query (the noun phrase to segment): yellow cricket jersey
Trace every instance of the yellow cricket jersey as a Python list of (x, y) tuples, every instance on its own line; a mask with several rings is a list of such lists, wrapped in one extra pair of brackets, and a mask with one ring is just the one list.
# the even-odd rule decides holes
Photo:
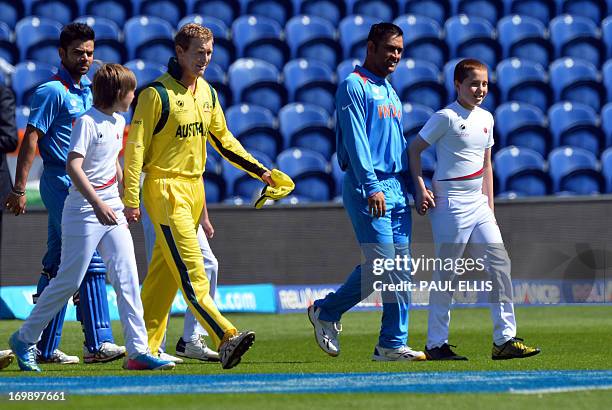
[(151, 84), (165, 88), (166, 92), (159, 93), (154, 86), (146, 87), (140, 94), (130, 127), (124, 154), (124, 205), (135, 208), (139, 206), (140, 177), (142, 171), (151, 176), (176, 177), (201, 177), (204, 172), (206, 157), (206, 139), (229, 162), (253, 176), (260, 179), (267, 169), (247, 152), (227, 128), (223, 111), (216, 97), (216, 92), (202, 78), (198, 78), (194, 94), (180, 83), (181, 73), (176, 59), (170, 59), (168, 72)]

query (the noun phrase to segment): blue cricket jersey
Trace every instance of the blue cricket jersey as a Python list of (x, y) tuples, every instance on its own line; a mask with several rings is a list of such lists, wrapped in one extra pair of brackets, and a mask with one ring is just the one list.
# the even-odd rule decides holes
[(406, 144), (401, 124), (402, 108), (399, 98), (388, 80), (377, 76), (361, 66), (356, 66), (354, 71), (339, 85), (336, 95), (336, 111), (337, 119), (336, 130), (337, 156), (340, 167), (348, 173), (358, 185), (362, 186), (368, 197), (381, 190), (377, 174), (396, 174), (409, 171)]
[(87, 76), (82, 76), (80, 83), (80, 88), (74, 84), (73, 79), (63, 66), (53, 78), (38, 87), (32, 97), (28, 124), (39, 130), (45, 135), (38, 140), (39, 151), (46, 169), (53, 169), (57, 174), (65, 173), (66, 163), (72, 128), (74, 121), (92, 106), (93, 99), (91, 89), (91, 82)]

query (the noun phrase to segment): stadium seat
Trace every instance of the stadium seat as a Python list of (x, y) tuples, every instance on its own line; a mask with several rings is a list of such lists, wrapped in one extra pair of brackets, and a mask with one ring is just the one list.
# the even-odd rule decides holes
[(79, 8), (75, 0), (32, 0), (29, 9), (29, 15), (51, 19), (55, 20), (64, 25), (72, 21), (78, 14)]
[(491, 68), (496, 65), (501, 56), (501, 48), (494, 37), (494, 27), (487, 20), (477, 17), (469, 17), (465, 15), (452, 16), (447, 20), (444, 26), (445, 32), (445, 39), (448, 45), (451, 58), (468, 57), (476, 57)]
[(516, 57), (522, 59), (531, 60), (544, 66), (547, 66), (553, 57), (553, 52), (551, 44), (548, 40), (548, 35), (545, 27), (543, 23), (534, 17), (515, 15), (511, 15), (500, 19), (497, 25), (498, 39), (501, 45), (504, 58)]
[(297, 59), (291, 61), (286, 64), (283, 70), (284, 79), (288, 94), (289, 101), (294, 102), (300, 102), (316, 104), (326, 109), (329, 113), (333, 113), (335, 108), (335, 97), (336, 85), (334, 81), (333, 73), (327, 65), (318, 61), (309, 61), (305, 59)]
[(583, 103), (589, 105), (598, 112), (605, 100), (605, 90), (596, 67), (592, 64), (586, 61), (566, 57), (554, 61), (550, 67), (550, 82), (554, 92), (555, 100), (559, 101), (564, 100)]
[(327, 20), (321, 17), (313, 16), (300, 15), (292, 18), (288, 21), (285, 27), (285, 34), (287, 43), (291, 51), (292, 58), (305, 58), (309, 60), (318, 60), (324, 62), (331, 68), (335, 68), (342, 54), (340, 45), (336, 38), (336, 31), (333, 25)]
[(17, 64), (15, 67), (11, 82), (13, 90), (15, 93), (16, 105), (25, 105), (29, 106), (31, 97), (36, 88), (42, 83), (50, 80), (57, 72), (57, 68), (51, 65), (45, 63), (28, 61)]
[(553, 105), (548, 112), (548, 117), (553, 140), (553, 147), (563, 146), (564, 145), (581, 148), (591, 152), (597, 156), (604, 145), (605, 139), (597, 114), (592, 108), (584, 104), (568, 102), (560, 102)]
[(256, 58), (270, 63), (280, 70), (289, 58), (290, 52), (288, 46), (282, 39), (282, 27), (274, 20), (264, 16), (259, 16), (249, 15), (239, 17), (232, 25), (232, 36), (236, 49), (238, 57), (251, 58)]
[(380, 22), (376, 19), (368, 16), (359, 16), (351, 15), (343, 18), (339, 25), (339, 37), (340, 43), (343, 49), (343, 59), (354, 58), (364, 61), (366, 53), (366, 44), (371, 25)]
[(114, 21), (119, 27), (123, 27), (125, 23), (133, 14), (132, 0), (77, 0), (80, 5), (80, 15), (93, 15), (107, 18)]
[[(454, 70), (458, 62), (462, 60), (461, 58), (449, 60), (444, 66), (443, 71), (444, 81), (443, 81), (447, 96), (447, 102), (450, 103), (456, 100), (457, 95), (454, 83)], [(499, 89), (495, 80), (495, 76), (490, 69), (489, 72), (488, 93), (481, 107), (491, 112), (495, 111), (500, 99), (500, 94)]]
[(578, 16), (588, 18), (594, 22), (599, 22), (607, 15), (606, 10), (607, 9), (606, 0), (557, 0), (559, 14), (566, 13), (574, 16)]
[(602, 153), (601, 158), (602, 173), (605, 180), (605, 193), (612, 193), (612, 147), (607, 149)]
[(5, 60), (8, 63), (12, 65), (17, 63), (18, 59), (18, 52), (17, 48), (15, 44), (12, 40), (12, 35), (11, 30), (7, 24), (1, 21), (0, 22), (0, 58)]
[(339, 83), (345, 80), (354, 70), (355, 66), (362, 63), (357, 59), (348, 59), (341, 62), (338, 66), (336, 71), (336, 75)]
[(169, 58), (175, 55), (173, 38), (174, 34), (173, 27), (170, 23), (157, 17), (135, 16), (127, 21), (124, 26), (125, 44), (129, 59), (139, 59), (160, 64), (167, 64)]
[[(434, 153), (428, 149), (421, 152), (421, 162), (422, 176), (427, 179), (431, 181), (433, 177), (435, 171), (436, 165), (436, 159)], [(431, 187), (431, 185), (426, 184), (426, 186)]]
[(275, 66), (267, 62), (254, 59), (238, 59), (229, 67), (228, 76), (229, 84), (232, 90), (234, 103), (242, 102), (261, 105), (269, 109), (273, 112), (278, 112), (282, 106), (286, 104), (287, 100), (287, 92), (283, 85), (279, 82), (279, 73)]
[(241, 6), (239, 0), (188, 0), (187, 14), (199, 14), (203, 16), (207, 16), (216, 18), (224, 22), (229, 27), (240, 14)]
[(600, 116), (602, 130), (603, 130), (605, 138), (605, 142), (604, 147), (612, 147), (612, 103), (608, 103), (602, 108)]
[(252, 149), (263, 153), (270, 158), (274, 158), (280, 152), (282, 145), (282, 138), (279, 132), (275, 117), (270, 110), (260, 106), (245, 104), (230, 106), (225, 112), (226, 121), (230, 130), (234, 135), (248, 151)]
[(328, 0), (294, 0), (294, 5), (295, 15), (300, 14), (319, 17), (327, 19), (332, 25), (337, 26), (341, 20), (346, 14), (346, 5), (344, 1)]
[(495, 154), (494, 161), (494, 167), (497, 178), (499, 192), (513, 191), (522, 194), (530, 196), (540, 196), (547, 195), (551, 190), (551, 184), (549, 176), (545, 171), (545, 162), (542, 156), (538, 153), (528, 148), (524, 148), (513, 146), (509, 146), (500, 150)]
[(335, 198), (342, 198), (342, 189), (344, 176), (345, 172), (341, 169), (337, 159), (337, 153), (334, 153), (331, 158), (330, 162), (331, 166), (331, 173), (334, 180), (335, 190)]
[(416, 137), (421, 129), (434, 113), (434, 110), (428, 106), (417, 103), (412, 103), (408, 102), (403, 104), (402, 122), (403, 128), (403, 136), (409, 141)]
[(117, 63), (121, 63), (125, 61), (128, 56), (121, 38), (120, 30), (114, 21), (103, 17), (89, 16), (83, 16), (76, 19), (75, 21), (84, 23), (92, 27), (95, 33), (95, 48), (94, 53), (95, 59), (105, 62)]
[(504, 15), (504, 6), (503, 1), (499, 0), (452, 0), (451, 4), (455, 5), (454, 14), (463, 14), (468, 15), (471, 17), (477, 17), (486, 19), (490, 24), (495, 25), (500, 18)]
[(580, 195), (589, 195), (596, 193), (603, 192), (604, 188), (604, 178), (598, 170), (599, 166), (596, 158), (594, 154), (584, 149), (564, 146), (554, 149), (550, 154), (548, 158), (549, 168), (549, 173), (552, 179), (554, 192), (567, 191), (573, 192)]
[(604, 44), (606, 54), (606, 58), (608, 59), (612, 58), (612, 16), (609, 16), (601, 22), (602, 37)]
[(312, 201), (311, 199), (301, 196), (292, 194), (288, 196), (279, 200), (278, 203), (282, 205), (291, 205), (289, 206), (311, 203)]
[(511, 200), (517, 199), (518, 198), (524, 197), (525, 195), (519, 192), (513, 191), (504, 191), (496, 195), (496, 199)]
[(170, 23), (173, 27), (177, 25), (180, 19), (187, 14), (187, 6), (185, 0), (139, 0), (139, 7), (134, 12), (135, 15), (141, 15), (157, 17), (165, 20)]
[(211, 152), (217, 152), (212, 149), (207, 149), (207, 154), (204, 177), (204, 183), (206, 195), (206, 203), (221, 203), (226, 196), (226, 187), (225, 180), (223, 176), (223, 168), (217, 156), (211, 155)]
[(18, 130), (23, 130), (26, 128), (30, 112), (30, 110), (29, 106), (25, 105), (19, 105), (21, 106), (17, 106), (15, 111), (16, 117), (16, 125)]
[(190, 23), (195, 23), (208, 28), (212, 31), (214, 38), (214, 48), (213, 59), (216, 65), (217, 64), (225, 70), (226, 70), (235, 59), (236, 54), (235, 47), (230, 38), (230, 32), (227, 25), (222, 20), (212, 17), (204, 16), (196, 14), (192, 14), (187, 16), (180, 20), (176, 27), (179, 29), (184, 25)]
[(527, 60), (515, 58), (511, 58), (501, 61), (498, 65), (496, 70), (497, 76), (497, 83), (499, 87), (502, 102), (515, 101), (526, 102), (536, 106), (542, 111), (546, 111), (552, 99), (552, 91), (549, 85), (547, 75), (544, 69), (540, 64)]
[(523, 16), (529, 16), (540, 20), (543, 24), (548, 25), (549, 21), (556, 15), (556, 5), (555, 0), (504, 0), (507, 15), (516, 14)]
[(326, 158), (330, 158), (335, 149), (335, 134), (329, 114), (323, 109), (317, 105), (305, 103), (292, 103), (283, 107), (280, 111), (278, 116), (280, 129), (281, 134), (283, 138), (285, 148), (291, 147), (306, 148), (313, 150), (320, 153)]
[(23, 3), (21, 1), (9, 0), (0, 0), (0, 22), (4, 22), (6, 24), (12, 29), (14, 29), (17, 22), (23, 18), (25, 14)]
[(400, 3), (396, 0), (345, 0), (347, 5), (347, 14), (360, 15), (373, 17), (380, 21), (391, 21), (400, 13)]
[(595, 65), (601, 64), (605, 58), (605, 49), (601, 37), (599, 28), (593, 21), (586, 17), (576, 16), (566, 14), (555, 17), (551, 22), (549, 27), (551, 44), (552, 42), (556, 58), (565, 57), (571, 57), (588, 61)]
[(279, 154), (276, 161), (279, 168), (293, 179), (295, 183), (294, 195), (298, 195), (306, 197), (314, 201), (327, 201), (331, 199), (335, 191), (333, 178), (328, 170), (328, 164), (325, 158), (320, 154), (312, 150), (300, 148), (289, 148)]
[(33, 60), (44, 62), (55, 61), (59, 59), (57, 49), (59, 45), (59, 38), (62, 26), (59, 22), (49, 19), (32, 16), (23, 18), (16, 24), (15, 31), (15, 42), (19, 50), (20, 61)]
[(407, 0), (405, 6), (405, 13), (428, 17), (434, 20), (440, 24), (443, 24), (451, 14), (451, 7), (448, 0)]
[(448, 48), (443, 39), (441, 28), (436, 21), (428, 17), (413, 15), (402, 15), (393, 22), (403, 30), (404, 50), (402, 55), (404, 58), (421, 59), (434, 63), (437, 67), (442, 68), (444, 64), (448, 59)]
[(203, 76), (216, 90), (220, 105), (223, 107), (227, 107), (231, 105), (232, 99), (232, 94), (227, 82), (225, 71), (218, 65), (211, 62), (207, 67), (205, 71)]
[(432, 63), (425, 61), (409, 59), (405, 59), (400, 61), (393, 76), (391, 78), (392, 83), (401, 101), (421, 103), (435, 110), (443, 108), (446, 104), (447, 97), (445, 88), (440, 81), (440, 74), (438, 68)]
[(289, 19), (294, 15), (293, 10), (293, 4), (292, 0), (241, 0), (244, 6), (243, 10), (245, 14), (263, 16), (271, 18), (277, 22), (283, 27)]
[(602, 76), (603, 84), (606, 90), (606, 94), (607, 96), (606, 101), (612, 101), (612, 58), (603, 65), (602, 70)]
[[(125, 66), (129, 69), (134, 72), (137, 82), (137, 89), (136, 94), (138, 94), (142, 89), (146, 87), (152, 82), (160, 76), (166, 72), (166, 70), (164, 66), (160, 64), (148, 62), (141, 60), (133, 60), (126, 63)], [(134, 107), (136, 102), (133, 103)]]
[[(226, 191), (228, 196), (240, 198), (244, 201), (250, 203), (254, 199), (259, 197), (261, 190), (264, 186), (264, 183), (259, 180), (252, 177), (245, 172), (233, 166), (229, 161), (222, 160), (223, 174), (226, 184)], [(273, 168), (272, 160), (265, 154), (254, 150), (250, 150), (250, 154), (269, 170)]]
[(551, 139), (545, 114), (537, 107), (529, 104), (514, 101), (500, 105), (495, 112), (495, 126), (497, 134), (497, 139), (496, 143), (501, 147), (512, 145), (522, 148), (529, 148), (535, 151), (543, 157), (547, 156), (551, 143)]

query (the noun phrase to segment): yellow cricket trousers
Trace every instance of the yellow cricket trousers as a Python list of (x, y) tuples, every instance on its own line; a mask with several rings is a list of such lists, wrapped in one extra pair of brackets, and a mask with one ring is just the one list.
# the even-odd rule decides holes
[(156, 354), (164, 338), (170, 308), (179, 286), (190, 309), (212, 338), (218, 348), (225, 335), (234, 335), (237, 329), (225, 318), (221, 315), (209, 293), (209, 282), (204, 269), (203, 260), (197, 237), (197, 226), (202, 211), (204, 190), (202, 178), (191, 178), (181, 177), (163, 178), (147, 175), (143, 184), (143, 201), (155, 229), (156, 239), (148, 272), (142, 286), (141, 296), (144, 309), (144, 317), (151, 353)]

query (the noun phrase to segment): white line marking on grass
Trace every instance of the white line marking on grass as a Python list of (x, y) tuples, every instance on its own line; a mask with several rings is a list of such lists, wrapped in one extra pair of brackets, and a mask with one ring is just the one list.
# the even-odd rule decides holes
[(536, 389), (515, 389), (517, 390), (511, 388), (509, 392), (513, 394), (529, 395), (542, 394), (549, 394), (571, 392), (583, 391), (598, 390), (612, 390), (612, 385), (604, 385), (602, 386), (587, 386), (565, 387), (554, 388)]

